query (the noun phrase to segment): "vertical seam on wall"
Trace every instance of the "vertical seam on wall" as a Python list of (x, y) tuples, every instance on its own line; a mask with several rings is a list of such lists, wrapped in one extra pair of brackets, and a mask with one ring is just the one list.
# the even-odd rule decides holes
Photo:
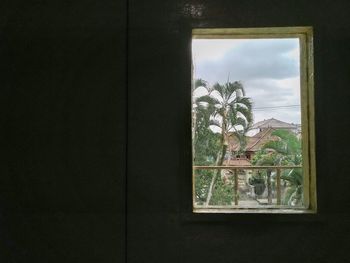
[(129, 262), (128, 261), (128, 193), (128, 159), (129, 155), (128, 144), (129, 135), (128, 137), (129, 123), (129, 95), (128, 91), (129, 79), (129, 65), (128, 61), (129, 51), (129, 0), (125, 0), (126, 7), (125, 36), (125, 75), (126, 73), (125, 86), (126, 115), (125, 124), (125, 180), (125, 189), (124, 187), (125, 194), (124, 199), (125, 197), (124, 217), (125, 233), (124, 231), (125, 237), (124, 243), (125, 253), (125, 263)]

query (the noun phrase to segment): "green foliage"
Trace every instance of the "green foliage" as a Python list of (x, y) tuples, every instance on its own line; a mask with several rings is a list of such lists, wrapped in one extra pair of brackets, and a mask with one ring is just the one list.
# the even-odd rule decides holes
[(209, 121), (210, 123), (208, 112), (204, 109), (198, 109), (196, 112), (196, 125), (194, 141), (194, 152), (195, 150), (194, 163), (196, 165), (209, 165), (214, 164), (218, 153), (220, 149), (220, 135), (212, 132), (209, 128)]
[(211, 180), (214, 174), (214, 171), (212, 170), (198, 170), (194, 172), (196, 173), (195, 180), (195, 199), (197, 203), (197, 204), (202, 205), (206, 200), (208, 194), (208, 190), (210, 185)]
[(240, 141), (245, 139), (244, 134), (248, 131), (251, 126), (253, 121), (252, 112), (252, 104), (250, 98), (245, 97), (245, 92), (241, 82), (228, 82), (222, 85), (218, 83), (211, 87), (208, 87), (205, 81), (201, 80), (197, 80), (195, 84), (207, 89), (207, 95), (204, 95), (196, 99), (197, 109), (205, 108), (209, 117), (210, 125), (218, 127), (221, 132), (223, 143), (227, 143), (227, 139), (230, 133), (236, 136)]
[(269, 141), (262, 147), (260, 151), (256, 152), (252, 160), (253, 165), (266, 165), (270, 166), (285, 165), (300, 165), (302, 161), (301, 142), (292, 132), (285, 130), (276, 130), (270, 134), (278, 138), (278, 140), (273, 140)]
[(266, 177), (266, 171), (255, 171), (252, 177), (249, 178), (249, 184), (255, 187), (254, 189), (255, 193), (255, 194), (259, 196), (263, 194), (264, 191), (266, 186), (266, 181), (265, 183)]
[(220, 178), (218, 178), (214, 187), (213, 193), (212, 197), (210, 201), (210, 205), (231, 205), (234, 200), (234, 187), (233, 182), (225, 184), (223, 180)]
[[(250, 98), (245, 97), (244, 88), (240, 82), (228, 82), (222, 85), (217, 83), (210, 88), (205, 80), (200, 79), (195, 81), (194, 86), (194, 91), (201, 86), (207, 90), (207, 94), (194, 99), (193, 103), (194, 115), (194, 153), (194, 165), (203, 165), (214, 164), (222, 166), (228, 145), (228, 138), (232, 133), (240, 140), (241, 148), (245, 147), (245, 134), (251, 126), (253, 121), (252, 114), (252, 104)], [(198, 178), (198, 187), (196, 191), (198, 190), (198, 198), (202, 198), (205, 192), (207, 197), (206, 204), (211, 200), (210, 204), (231, 204), (233, 187), (225, 184), (220, 178), (218, 171), (213, 171), (208, 190), (200, 190), (202, 185), (202, 189), (207, 189), (207, 183), (206, 179)], [(220, 132), (215, 134), (209, 127), (216, 126)]]
[[(196, 79), (194, 85), (194, 91), (200, 87), (207, 89), (207, 94), (194, 99), (193, 105), (194, 113), (194, 164), (199, 165), (208, 164), (208, 161), (217, 160), (217, 165), (222, 165), (224, 153), (222, 153), (224, 145), (228, 144), (228, 138), (232, 133), (238, 138), (242, 146), (245, 147), (245, 133), (250, 127), (253, 121), (252, 114), (252, 104), (250, 99), (244, 96), (244, 88), (240, 82), (228, 82), (223, 85), (216, 83), (213, 87), (209, 87), (207, 81), (200, 79)], [(215, 133), (209, 128), (215, 125), (221, 133)]]
[[(215, 185), (212, 197), (210, 201), (210, 205), (231, 205), (234, 199), (234, 194), (233, 179), (225, 184), (221, 178), (218, 178)], [(197, 170), (195, 178), (195, 195), (196, 195), (195, 199), (198, 205), (203, 205), (206, 201), (209, 189), (210, 183), (213, 177), (216, 172), (215, 170)]]
[(249, 184), (254, 185), (254, 184), (258, 184), (265, 183), (265, 176), (264, 172), (258, 171), (252, 175), (249, 179)]
[[(253, 158), (252, 163), (255, 165), (274, 166), (293, 165), (300, 165), (302, 162), (302, 156), (301, 141), (292, 132), (285, 130), (276, 130), (271, 134), (279, 138), (275, 141), (270, 141), (265, 144), (260, 151), (257, 152)], [(287, 181), (287, 188), (282, 203), (286, 205), (294, 206), (302, 204), (303, 196), (303, 178), (301, 169), (282, 170), (281, 179)]]
[(286, 171), (282, 174), (281, 179), (285, 180), (287, 183), (287, 187), (284, 198), (281, 202), (285, 205), (294, 206), (302, 205), (303, 195), (303, 180), (302, 171), (299, 167), (294, 169), (289, 170), (291, 171)]
[(285, 157), (281, 159), (276, 159), (277, 162), (288, 161), (296, 165), (296, 164), (300, 164), (301, 160), (301, 141), (291, 132), (287, 130), (277, 130), (272, 133), (273, 136), (276, 136), (280, 139), (277, 141), (272, 141), (268, 142), (263, 146), (262, 150), (266, 150), (271, 149), (274, 151), (276, 156), (278, 155)]
[[(193, 107), (194, 109), (194, 135), (193, 140), (194, 148), (193, 146), (194, 156), (194, 165), (209, 165), (214, 164), (218, 153), (220, 149), (220, 135), (214, 133), (209, 129), (210, 123), (210, 118), (212, 111), (209, 106), (202, 103), (195, 99)], [(207, 82), (201, 79), (195, 80), (194, 88), (195, 90), (200, 87), (207, 89)]]

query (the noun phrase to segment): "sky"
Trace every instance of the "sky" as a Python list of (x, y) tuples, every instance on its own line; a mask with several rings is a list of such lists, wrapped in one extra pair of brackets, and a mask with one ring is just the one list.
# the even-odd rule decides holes
[(208, 81), (210, 86), (218, 82), (222, 84), (226, 83), (228, 79), (232, 82), (239, 81), (243, 84), (246, 92), (246, 96), (251, 98), (253, 105), (253, 109), (254, 123), (266, 119), (273, 118), (290, 123), (301, 124), (300, 101), (300, 83), (299, 60), (299, 40), (296, 38), (288, 39), (192, 39), (192, 52), (194, 68), (194, 77), (203, 79)]

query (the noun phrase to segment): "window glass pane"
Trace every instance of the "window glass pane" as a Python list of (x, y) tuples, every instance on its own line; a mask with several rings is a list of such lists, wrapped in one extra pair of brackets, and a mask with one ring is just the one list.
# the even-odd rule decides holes
[(302, 211), (310, 209), (310, 157), (310, 128), (308, 106), (310, 101), (301, 99), (301, 94), (309, 95), (310, 91), (307, 80), (306, 69), (311, 66), (307, 59), (308, 39), (302, 34), (285, 34), (281, 28), (276, 34), (265, 33), (258, 30), (259, 36), (248, 30), (243, 35), (228, 32), (197, 30), (192, 41), (192, 59), (193, 63), (192, 80), (192, 132), (193, 170), (193, 202), (194, 212), (208, 212), (230, 210), (234, 211), (248, 209), (282, 209)]

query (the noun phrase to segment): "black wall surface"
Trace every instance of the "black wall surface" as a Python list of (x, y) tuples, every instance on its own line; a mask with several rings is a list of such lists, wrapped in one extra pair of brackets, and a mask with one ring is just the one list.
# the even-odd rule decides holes
[(2, 1), (0, 5), (1, 125), (0, 224), (0, 262), (123, 262), (125, 257), (125, 213), (125, 209), (126, 89), (126, 3), (122, 1)]
[[(4, 1), (0, 3), (1, 149), (0, 200), (0, 262), (238, 262), (349, 262), (348, 253), (350, 246), (350, 200), (349, 135), (350, 30), (348, 1), (237, 1), (139, 0), (117, 1)], [(191, 213), (191, 137), (190, 131), (191, 31), (192, 27), (239, 27), (294, 26), (314, 26), (318, 207), (318, 215), (255, 215), (249, 214), (219, 215), (195, 215)]]
[[(350, 240), (350, 196), (349, 139), (350, 71), (350, 27), (349, 14), (350, 6), (347, 1), (238, 1), (234, 0), (200, 1), (148, 1), (130, 0), (129, 65), (129, 101), (128, 180), (127, 197), (128, 209), (127, 232), (128, 262), (271, 262), (349, 262)], [(319, 211), (318, 215), (264, 215), (245, 214), (215, 215), (191, 214), (191, 186), (190, 81), (191, 63), (190, 56), (191, 28), (250, 27), (261, 27), (266, 26), (314, 26), (317, 169), (318, 199)]]

